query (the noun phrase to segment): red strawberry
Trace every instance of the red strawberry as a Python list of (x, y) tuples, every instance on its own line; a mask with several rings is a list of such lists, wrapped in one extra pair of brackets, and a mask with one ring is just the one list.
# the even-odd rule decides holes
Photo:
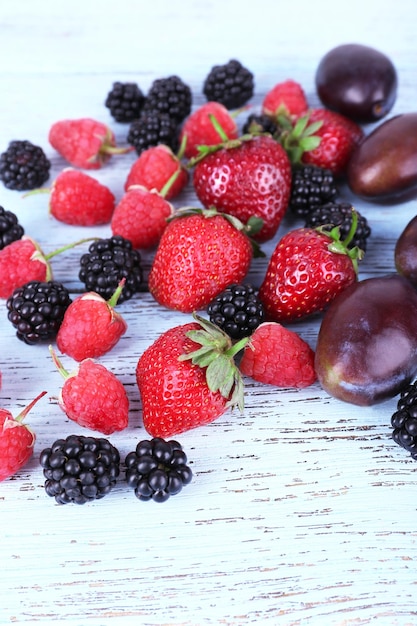
[(177, 178), (172, 183), (168, 190), (163, 195), (168, 200), (178, 196), (187, 184), (189, 177), (188, 171), (181, 162), (180, 158), (174, 154), (171, 148), (163, 144), (151, 147), (141, 153), (137, 159), (132, 165), (127, 177), (124, 188), (126, 192), (131, 185), (139, 185), (151, 190), (162, 191), (175, 173), (178, 172)]
[(284, 235), (278, 243), (271, 256), (266, 274), (259, 290), (259, 296), (264, 305), (267, 319), (279, 322), (296, 320), (321, 311), (346, 287), (357, 280), (357, 262), (362, 256), (362, 252), (357, 247), (347, 248), (356, 229), (357, 216), (355, 211), (351, 229), (344, 242), (340, 241), (340, 234), (338, 226), (327, 232), (323, 226), (316, 229), (308, 228), (297, 228)]
[[(218, 102), (209, 101), (201, 106), (187, 117), (181, 129), (180, 138), (181, 142), (185, 141), (184, 156), (189, 159), (198, 155), (198, 146), (212, 146), (220, 143), (225, 137), (229, 139), (234, 139), (238, 137), (238, 128), (235, 119), (225, 106)], [(217, 121), (217, 126), (213, 124), (212, 120), (213, 116)], [(222, 135), (217, 131), (218, 126), (223, 130)]]
[(28, 462), (32, 455), (36, 437), (33, 431), (27, 426), (22, 423), (28, 413), (37, 401), (48, 392), (44, 391), (35, 398), (15, 419), (7, 409), (0, 409), (0, 482), (13, 475)]
[(147, 249), (154, 248), (158, 243), (167, 225), (167, 220), (173, 213), (173, 207), (160, 193), (155, 190), (150, 191), (142, 186), (131, 186), (126, 192), (118, 203), (112, 216), (111, 225), (112, 234), (121, 236), (130, 241), (134, 249)]
[(267, 92), (262, 104), (262, 113), (274, 118), (280, 115), (285, 115), (289, 117), (298, 117), (305, 114), (308, 109), (308, 102), (304, 91), (301, 85), (293, 80), (290, 79), (276, 84), (272, 89)]
[(80, 118), (78, 119), (68, 119), (57, 121), (51, 126), (48, 137), (51, 146), (67, 161), (75, 167), (86, 169), (99, 169), (115, 154), (122, 154), (131, 151), (133, 147), (120, 148), (116, 147), (114, 132), (103, 123), (90, 118)]
[(214, 324), (195, 315), (197, 321), (169, 329), (144, 351), (138, 361), (136, 369), (136, 377), (142, 403), (143, 421), (146, 430), (151, 436), (167, 438), (196, 427), (210, 423), (224, 413), (228, 408), (236, 405), (243, 411), (243, 383), (233, 358), (243, 343), (232, 345), (230, 338)]
[(275, 322), (267, 322), (260, 325), (252, 334), (249, 343), (245, 347), (240, 363), (240, 369), (241, 373), (252, 378), (257, 381), (281, 387), (288, 387), (303, 388), (312, 384), (317, 378), (314, 368), (314, 351), (297, 333)]
[(288, 205), (291, 186), (291, 163), (283, 147), (269, 135), (251, 137), (228, 143), (213, 151), (208, 150), (206, 156), (197, 158), (193, 176), (193, 182), (196, 193), (201, 203), (208, 208), (213, 206), (224, 212), (237, 217), (243, 224), (248, 224), (250, 218), (261, 218), (263, 223), (259, 233), (253, 234), (253, 238), (260, 242), (265, 242), (274, 236), (282, 220)]
[(158, 303), (169, 308), (185, 312), (191, 312), (202, 309), (228, 285), (234, 282), (238, 283), (247, 275), (253, 256), (253, 251), (251, 241), (244, 231), (243, 225), (237, 220), (214, 210), (196, 209), (178, 210), (164, 231), (155, 254), (149, 275), (148, 283), (150, 292)]
[(50, 346), (50, 351), (57, 368), (65, 380), (58, 399), (59, 405), (69, 418), (82, 426), (108, 435), (114, 432), (124, 430), (128, 424), (129, 401), (124, 387), (120, 380), (108, 369), (90, 358), (85, 359), (79, 363), (75, 371), (70, 373), (64, 369), (61, 362)]
[(67, 309), (56, 337), (57, 346), (61, 352), (66, 354), (79, 362), (87, 358), (97, 358), (110, 351), (125, 333), (127, 329), (127, 324), (121, 315), (114, 310), (123, 287), (126, 280), (122, 280), (111, 299), (107, 301), (95, 292), (87, 292), (76, 298)]

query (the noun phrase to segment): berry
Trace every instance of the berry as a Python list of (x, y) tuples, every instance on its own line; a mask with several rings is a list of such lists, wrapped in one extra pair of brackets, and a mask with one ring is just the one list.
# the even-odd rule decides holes
[(175, 153), (178, 147), (178, 126), (175, 120), (169, 114), (155, 110), (146, 111), (142, 112), (141, 116), (130, 125), (127, 137), (127, 141), (134, 149), (138, 155), (149, 148), (161, 144), (168, 146)]
[(149, 440), (143, 440), (138, 443), (135, 450), (127, 454), (125, 460), (127, 485), (134, 490), (136, 497), (140, 500), (145, 501), (152, 500), (156, 502), (165, 502), (170, 496), (175, 495), (181, 491), (182, 487), (190, 483), (192, 479), (192, 472), (187, 463), (187, 457), (179, 443), (173, 440), (166, 440), (156, 437)]
[(113, 83), (112, 88), (108, 93), (105, 101), (105, 105), (109, 110), (111, 115), (117, 122), (124, 123), (129, 123), (138, 118), (145, 103), (145, 96), (137, 84), (130, 82), (122, 82), (118, 81)]
[(54, 497), (57, 503), (62, 504), (74, 503), (80, 505), (105, 497), (116, 485), (120, 470), (120, 455), (116, 447), (111, 444), (107, 439), (89, 436), (77, 435), (70, 435), (64, 439), (58, 439), (49, 447), (42, 450), (39, 458), (45, 479), (45, 490), (48, 496)]
[(417, 459), (417, 380), (403, 388), (397, 403), (397, 409), (393, 414), (391, 418), (391, 423), (393, 430), (392, 437), (395, 442), (409, 452), (413, 459)]
[(152, 84), (148, 92), (144, 108), (144, 112), (157, 112), (168, 115), (178, 125), (188, 116), (191, 110), (192, 100), (192, 92), (190, 88), (182, 79), (175, 75), (164, 78), (156, 79)]
[(23, 424), (23, 420), (36, 402), (48, 392), (44, 391), (35, 398), (15, 419), (7, 409), (0, 409), (0, 482), (13, 475), (27, 463), (33, 454), (33, 450), (36, 438), (35, 433), (27, 426)]
[(251, 134), (268, 133), (273, 136), (278, 130), (278, 125), (274, 119), (269, 116), (265, 114), (261, 114), (251, 113), (247, 118), (242, 128), (242, 134)]
[(148, 280), (149, 290), (158, 303), (168, 308), (185, 312), (191, 312), (204, 308), (228, 285), (233, 282), (241, 282), (249, 270), (253, 255), (251, 242), (243, 230), (243, 225), (214, 210), (196, 209), (177, 210), (174, 217), (165, 228), (154, 256)]
[(80, 118), (78, 119), (67, 119), (56, 122), (50, 127), (48, 138), (51, 145), (70, 165), (83, 169), (100, 169), (115, 154), (123, 154), (131, 150), (131, 147), (123, 148), (116, 147), (114, 132), (103, 123), (90, 118)]
[(49, 177), (51, 164), (41, 147), (35, 145), (27, 140), (16, 140), (10, 142), (7, 149), (0, 156), (0, 178), (7, 189), (15, 190), (31, 190), (42, 186)]
[(258, 290), (249, 284), (231, 284), (224, 290), (208, 305), (207, 310), (210, 321), (218, 326), (233, 339), (239, 339), (251, 335), (256, 328), (264, 321), (264, 310), (263, 305), (258, 296)]
[(59, 350), (79, 362), (87, 358), (97, 358), (109, 352), (117, 343), (127, 329), (127, 324), (123, 318), (114, 308), (123, 289), (124, 279), (122, 281), (109, 301), (104, 300), (101, 296), (93, 292), (86, 293), (79, 296), (70, 304), (66, 311), (57, 335), (56, 340)]
[(273, 118), (283, 115), (290, 117), (298, 117), (306, 113), (308, 109), (308, 102), (304, 91), (300, 84), (294, 80), (288, 79), (288, 80), (278, 83), (271, 89), (267, 93), (264, 98), (262, 105), (262, 113)]
[(66, 310), (72, 301), (67, 289), (62, 283), (55, 281), (31, 281), (14, 290), (12, 294), (6, 301), (7, 317), (16, 330), (16, 337), (28, 345), (34, 345), (42, 341), (54, 339), (62, 322)]
[[(180, 132), (180, 139), (181, 143), (185, 142), (184, 155), (186, 158), (190, 159), (198, 155), (199, 151), (199, 146), (211, 146), (216, 145), (223, 141), (223, 138), (230, 139), (236, 139), (238, 136), (238, 128), (235, 120), (226, 107), (220, 103), (211, 101), (201, 106), (189, 115), (185, 121)], [(217, 123), (213, 124), (212, 118), (215, 118)], [(221, 128), (221, 134), (217, 129)]]
[(50, 345), (50, 350), (55, 366), (63, 377), (64, 381), (58, 400), (59, 406), (69, 418), (81, 426), (108, 435), (115, 432), (124, 430), (128, 424), (129, 401), (124, 386), (115, 374), (99, 363), (90, 358), (86, 358), (79, 363), (74, 371), (69, 372), (65, 369)]
[(8, 245), (14, 241), (21, 239), (24, 234), (24, 229), (19, 222), (17, 216), (13, 212), (6, 210), (0, 205), (0, 250), (1, 250)]
[(216, 326), (194, 314), (195, 322), (174, 327), (162, 333), (142, 354), (136, 366), (136, 378), (141, 398), (144, 427), (151, 436), (166, 438), (212, 422), (225, 412), (228, 408), (236, 405), (243, 411), (243, 385), (239, 371), (234, 362), (234, 356), (241, 348), (240, 341), (233, 346), (230, 338)]
[(286, 328), (279, 323), (271, 322), (262, 323), (254, 332), (249, 343), (245, 347), (240, 363), (240, 369), (241, 373), (259, 382), (282, 387), (304, 388), (314, 383), (317, 378), (314, 367), (314, 352), (311, 348), (296, 332)]
[[(340, 227), (340, 235), (342, 239), (347, 237), (352, 225), (353, 207), (349, 202), (330, 202), (313, 208), (306, 217), (305, 227), (314, 228), (331, 225)], [(357, 211), (357, 225), (355, 233), (348, 246), (350, 249), (356, 246), (364, 252), (366, 251), (367, 241), (371, 233), (370, 227), (366, 218)]]
[(83, 282), (87, 291), (94, 291), (107, 300), (111, 298), (121, 280), (125, 278), (125, 284), (119, 299), (119, 303), (129, 299), (141, 289), (143, 275), (141, 263), (141, 257), (138, 251), (134, 250), (131, 242), (120, 236), (113, 236), (95, 241), (89, 246), (88, 252), (81, 256), (80, 261), (79, 279)]
[(253, 96), (254, 90), (254, 77), (251, 71), (246, 68), (237, 59), (231, 59), (228, 63), (221, 65), (217, 65), (213, 66), (203, 83), (203, 92), (208, 101), (216, 101), (221, 103), (228, 109), (233, 109), (241, 107)]
[[(127, 176), (124, 188), (126, 192), (131, 185), (140, 185), (150, 190), (155, 190), (161, 193), (170, 181), (172, 181), (168, 188), (163, 194), (166, 199), (169, 200), (177, 196), (183, 190), (187, 183), (189, 178), (188, 170), (182, 164), (179, 157), (175, 155), (169, 147), (162, 144), (145, 149), (133, 164)], [(176, 179), (171, 180), (175, 173), (178, 173)]]
[(338, 191), (333, 174), (330, 170), (315, 166), (298, 164), (292, 168), (292, 174), (291, 191), (289, 203), (289, 209), (295, 216), (306, 217), (319, 205), (334, 201), (338, 195)]

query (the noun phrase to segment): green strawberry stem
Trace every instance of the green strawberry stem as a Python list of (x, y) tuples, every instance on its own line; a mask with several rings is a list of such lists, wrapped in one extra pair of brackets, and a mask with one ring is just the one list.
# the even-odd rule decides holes
[(33, 407), (47, 392), (43, 391), (34, 399), (19, 413), (17, 417), (13, 418), (17, 421), (22, 422)]
[(325, 226), (318, 227), (316, 230), (321, 233), (327, 235), (331, 240), (328, 247), (329, 251), (339, 254), (345, 254), (351, 259), (355, 272), (358, 273), (358, 261), (362, 260), (364, 253), (357, 245), (349, 249), (349, 246), (356, 232), (358, 223), (358, 217), (356, 209), (352, 209), (352, 219), (349, 231), (344, 240), (340, 240), (340, 226), (331, 227), (329, 231)]
[(159, 193), (164, 199), (178, 177), (180, 173), (180, 169), (177, 169), (170, 177), (162, 188)]
[(181, 140), (181, 142), (178, 151), (176, 155), (177, 159), (180, 161), (183, 159), (186, 147), (187, 141), (187, 136), (184, 134)]
[(124, 276), (119, 283), (115, 291), (111, 297), (107, 302), (107, 303), (110, 308), (114, 308), (116, 306), (124, 287), (126, 280)]

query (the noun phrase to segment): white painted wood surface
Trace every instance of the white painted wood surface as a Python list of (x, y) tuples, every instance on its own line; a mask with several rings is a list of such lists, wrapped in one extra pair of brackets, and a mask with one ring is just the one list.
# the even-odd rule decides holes
[[(35, 454), (24, 470), (0, 484), (0, 624), (40, 623), (151, 625), (256, 624), (305, 625), (411, 625), (416, 623), (416, 463), (390, 440), (390, 418), (397, 400), (361, 409), (332, 399), (316, 385), (302, 391), (280, 390), (248, 381), (245, 414), (228, 413), (212, 424), (179, 436), (194, 472), (193, 483), (163, 505), (139, 502), (121, 482), (107, 498), (85, 506), (58, 506), (44, 492), (38, 453), (58, 437), (81, 430), (62, 414), (56, 400), (62, 381), (45, 346), (27, 347), (17, 340), (0, 301), (0, 370), (3, 375), (0, 402), (15, 414), (43, 389), (48, 392), (27, 418), (37, 434)], [(67, 117), (92, 116), (111, 125), (120, 143), (125, 143), (127, 127), (113, 122), (103, 102), (114, 80), (135, 80), (145, 92), (154, 79), (176, 73), (192, 86), (195, 106), (202, 102), (201, 85), (212, 65), (237, 57), (255, 73), (254, 110), (274, 83), (290, 77), (302, 83), (312, 105), (318, 104), (313, 75), (321, 56), (338, 43), (357, 42), (374, 46), (391, 56), (399, 72), (399, 91), (393, 114), (415, 110), (417, 96), (415, 27), (417, 12), (415, 0), (387, 3), (353, 0), (345, 6), (325, 1), (288, 3), (259, 0), (251, 6), (234, 0), (128, 2), (22, 0), (2, 2), (0, 6), (0, 148), (4, 151), (10, 139), (28, 139), (44, 147), (53, 164), (51, 182), (66, 163), (48, 146), (47, 132), (52, 122)], [(135, 365), (140, 354), (164, 329), (189, 321), (189, 316), (161, 309), (147, 293), (119, 306), (130, 328), (117, 347), (101, 360), (125, 383), (131, 404), (129, 429), (110, 438), (124, 457), (146, 434), (141, 424), (140, 402), (135, 382)], [(108, 236), (110, 228), (85, 229), (61, 225), (48, 216), (47, 195), (25, 197), (1, 187), (0, 204), (17, 214), (27, 233), (37, 239), (46, 253), (83, 236)], [(361, 278), (393, 271), (393, 249), (396, 238), (417, 210), (416, 200), (389, 208), (356, 201), (357, 208), (367, 216), (374, 232), (359, 274)], [(95, 174), (120, 197), (133, 154), (117, 157)], [(75, 295), (82, 288), (77, 278), (78, 248), (52, 260), (55, 278), (67, 284)], [(318, 316), (295, 327), (314, 348), (320, 320)], [(267, 260), (254, 261), (249, 278), (260, 284)], [(175, 204), (197, 202), (189, 189)], [(278, 236), (291, 226), (285, 220)], [(151, 255), (142, 256), (148, 270)], [(264, 247), (269, 255), (276, 240)]]

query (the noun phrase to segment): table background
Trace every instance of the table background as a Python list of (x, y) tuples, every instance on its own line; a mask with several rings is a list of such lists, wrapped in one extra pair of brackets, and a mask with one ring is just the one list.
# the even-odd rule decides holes
[[(194, 482), (163, 505), (139, 502), (122, 482), (103, 500), (83, 506), (58, 506), (44, 492), (38, 453), (57, 438), (80, 430), (60, 411), (56, 399), (63, 382), (52, 363), (47, 346), (26, 346), (17, 340), (0, 301), (0, 370), (3, 374), (0, 405), (16, 414), (42, 390), (48, 391), (27, 419), (37, 434), (36, 453), (24, 469), (0, 485), (1, 624), (62, 622), (79, 626), (116, 624), (193, 626), (207, 624), (354, 625), (375, 623), (402, 626), (416, 624), (416, 463), (390, 440), (390, 418), (397, 400), (361, 409), (332, 399), (316, 384), (305, 390), (278, 389), (247, 381), (245, 414), (227, 413), (210, 425), (179, 436), (194, 472)], [(65, 164), (46, 142), (50, 125), (59, 119), (91, 116), (111, 125), (120, 144), (126, 143), (127, 127), (113, 121), (103, 103), (114, 80), (137, 82), (145, 93), (154, 79), (177, 73), (193, 90), (195, 107), (202, 103), (201, 84), (212, 66), (236, 57), (255, 74), (256, 92), (251, 102), (255, 111), (269, 88), (288, 77), (301, 82), (312, 106), (319, 104), (314, 87), (314, 72), (321, 57), (336, 44), (354, 42), (374, 46), (391, 57), (399, 73), (398, 97), (392, 114), (415, 110), (417, 41), (415, 35), (417, 6), (414, 0), (385, 3), (353, 0), (346, 5), (324, 1), (287, 3), (260, 0), (253, 4), (215, 0), (128, 2), (20, 0), (0, 3), (0, 149), (4, 150), (11, 139), (27, 139), (43, 147), (52, 163), (51, 182)], [(134, 372), (138, 356), (164, 329), (190, 321), (189, 316), (160, 308), (146, 292), (119, 306), (130, 328), (114, 350), (100, 360), (125, 383), (131, 405), (129, 429), (110, 438), (124, 456), (145, 436)], [(109, 236), (109, 226), (87, 229), (62, 225), (48, 216), (47, 195), (27, 197), (1, 187), (0, 204), (17, 214), (27, 233), (36, 239), (46, 253), (83, 236)], [(354, 200), (358, 210), (368, 217), (373, 232), (359, 278), (393, 272), (393, 247), (400, 232), (417, 211), (415, 200), (397, 206), (380, 206)], [(115, 158), (95, 175), (120, 199), (126, 174), (135, 157), (131, 154)], [(54, 275), (76, 294), (83, 288), (76, 276), (80, 247), (53, 259)], [(319, 315), (294, 327), (314, 348), (320, 321)], [(248, 278), (260, 285), (268, 259), (255, 261)], [(264, 247), (267, 257), (290, 223), (285, 219), (275, 239)], [(174, 204), (197, 203), (189, 189)], [(152, 254), (143, 254), (144, 269), (148, 271)]]

